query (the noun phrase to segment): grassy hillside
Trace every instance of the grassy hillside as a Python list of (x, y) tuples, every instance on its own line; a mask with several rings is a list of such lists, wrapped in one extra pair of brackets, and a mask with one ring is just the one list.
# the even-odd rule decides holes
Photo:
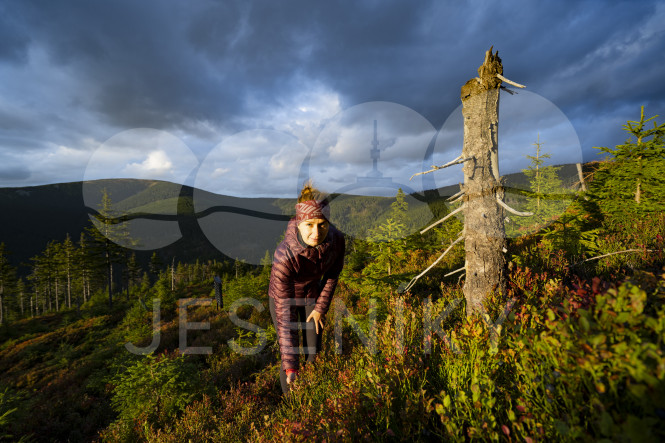
[[(656, 441), (665, 435), (662, 424), (665, 351), (665, 274), (657, 272), (665, 263), (664, 255), (617, 256), (574, 272), (564, 256), (542, 243), (535, 246), (531, 237), (511, 243), (511, 254), (531, 258), (531, 267), (515, 266), (510, 273), (510, 293), (487, 302), (490, 323), (465, 317), (462, 303), (443, 316), (442, 312), (463, 295), (455, 277), (445, 279), (442, 274), (458, 266), (459, 256), (447, 258), (410, 293), (399, 297), (381, 282), (358, 278), (362, 271), (345, 271), (336, 295), (365, 330), (372, 325), (368, 299), (378, 301), (376, 353), (372, 351), (348, 322), (341, 321), (341, 348), (335, 344), (335, 309), (329, 313), (318, 363), (304, 368), (292, 393), (282, 397), (278, 378), (279, 356), (267, 307), (268, 272), (242, 271), (239, 277), (227, 276), (224, 282), (224, 310), (212, 303), (186, 309), (186, 322), (208, 322), (209, 329), (186, 331), (186, 346), (211, 348), (211, 355), (179, 355), (183, 325), (177, 309), (177, 300), (212, 297), (209, 273), (196, 277), (196, 266), (179, 267), (175, 292), (170, 290), (170, 274), (166, 273), (145, 292), (133, 290), (129, 301), (119, 298), (113, 310), (108, 309), (102, 292), (82, 308), (22, 320), (0, 327), (0, 441), (27, 438), (31, 441), (302, 441), (315, 440), (430, 441), (434, 439), (543, 440), (619, 438), (634, 441)], [(160, 333), (157, 348), (148, 357), (130, 353), (124, 343), (147, 347), (152, 339), (151, 298), (161, 301)], [(257, 300), (264, 308), (239, 307), (236, 315), (266, 332), (265, 338), (232, 321), (229, 310), (233, 303), (247, 296)], [(439, 333), (425, 330), (423, 300), (432, 299), (432, 314), (443, 321)], [(417, 249), (395, 277), (405, 281), (422, 268)], [(498, 323), (503, 309), (511, 298), (514, 304), (508, 317)], [(248, 349), (258, 345), (258, 353), (238, 353), (237, 346)], [(440, 251), (434, 250), (424, 256), (425, 264), (435, 258)], [(598, 273), (601, 277), (587, 278), (584, 273)]]
[[(0, 441), (13, 441), (22, 436), (30, 441), (93, 441), (101, 430), (109, 426), (119, 415), (114, 403), (114, 390), (118, 382), (117, 376), (127, 373), (132, 366), (146, 362), (146, 357), (132, 354), (125, 347), (125, 342), (140, 346), (150, 343), (152, 314), (137, 300), (138, 293), (133, 293), (131, 302), (119, 301), (111, 312), (104, 307), (103, 294), (98, 294), (97, 299), (84, 306), (81, 316), (74, 309), (15, 322), (10, 327), (0, 326), (0, 371), (3, 375), (0, 385), (0, 417), (10, 411), (0, 422)], [(188, 321), (209, 321), (212, 325), (211, 331), (188, 331), (188, 344), (195, 346), (201, 344), (213, 346), (217, 351), (226, 346), (227, 350), (210, 358), (192, 356), (186, 365), (179, 366), (179, 370), (206, 368), (207, 384), (201, 391), (189, 396), (190, 400), (196, 400), (221, 388), (227, 389), (239, 380), (249, 380), (250, 372), (268, 363), (265, 352), (258, 360), (254, 357), (248, 359), (228, 352), (227, 341), (235, 336), (236, 332), (225, 311), (207, 308), (190, 308)], [(210, 293), (209, 281), (180, 286), (177, 292), (162, 299), (161, 340), (156, 352), (169, 360), (175, 358), (179, 344), (179, 328), (174, 300), (187, 297), (207, 297)], [(263, 315), (259, 318), (253, 317), (252, 321), (267, 327), (267, 317)], [(157, 390), (178, 390), (164, 382), (164, 386), (151, 386)], [(160, 297), (158, 283), (150, 294)], [(217, 362), (215, 371), (208, 370), (213, 361)]]

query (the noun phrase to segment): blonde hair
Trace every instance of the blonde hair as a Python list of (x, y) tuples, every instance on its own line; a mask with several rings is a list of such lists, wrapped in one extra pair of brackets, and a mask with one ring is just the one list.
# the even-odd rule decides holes
[(311, 179), (304, 184), (297, 201), (299, 203), (306, 201), (314, 200), (323, 201), (327, 202), (327, 197), (323, 193), (313, 186)]

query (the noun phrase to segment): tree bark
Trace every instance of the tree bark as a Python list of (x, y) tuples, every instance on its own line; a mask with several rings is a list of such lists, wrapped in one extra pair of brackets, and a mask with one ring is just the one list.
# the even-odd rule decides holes
[(641, 186), (640, 180), (638, 177), (637, 182), (635, 196), (635, 201), (639, 206), (641, 199), (641, 191), (640, 184)]
[(59, 299), (58, 286), (58, 282), (57, 277), (56, 275), (55, 284), (55, 297), (56, 311), (59, 311)]
[(463, 169), (464, 175), (466, 278), (463, 290), (466, 300), (467, 315), (482, 312), (482, 304), (486, 297), (495, 290), (506, 294), (506, 260), (504, 254), (506, 244), (503, 209), (497, 204), (497, 197), (503, 200), (504, 192), (499, 174), (498, 155), (498, 112), (500, 80), (495, 75), (504, 73), (500, 58), (490, 50), (485, 54), (485, 60), (478, 70), (479, 77), (470, 80), (462, 87), (461, 96), (463, 105), (464, 131), (463, 158), (472, 157), (473, 160), (465, 162)]
[(582, 163), (577, 163), (576, 165), (579, 179), (580, 183), (580, 189), (583, 193), (587, 191), (587, 189), (583, 173)]
[(71, 309), (71, 274), (70, 267), (68, 264), (67, 271), (67, 300), (68, 308)]
[(87, 303), (87, 299), (88, 299), (87, 295), (88, 287), (88, 281), (87, 272), (84, 268), (82, 276), (83, 296), (83, 303)]
[(109, 307), (112, 308), (113, 306), (113, 297), (112, 293), (113, 277), (113, 267), (109, 257), (107, 256), (108, 287), (108, 293)]

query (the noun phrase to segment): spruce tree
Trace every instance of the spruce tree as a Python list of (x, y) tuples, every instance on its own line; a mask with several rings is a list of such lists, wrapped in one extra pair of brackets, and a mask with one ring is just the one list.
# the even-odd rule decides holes
[(272, 268), (272, 257), (269, 250), (266, 250), (264, 257), (261, 259), (260, 264), (262, 267), (262, 275), (267, 276), (269, 276)]
[(158, 279), (164, 265), (163, 262), (157, 252), (153, 252), (150, 260), (149, 267), (149, 272), (152, 277), (152, 281), (156, 281)]
[(384, 273), (389, 276), (391, 276), (397, 265), (404, 261), (402, 255), (405, 251), (404, 238), (405, 225), (397, 221), (391, 217), (372, 231), (369, 239), (372, 243), (371, 253), (374, 258), (373, 262), (368, 268), (368, 270), (378, 276)]
[(0, 243), (0, 325), (6, 323), (5, 314), (7, 302), (7, 297), (12, 291), (16, 283), (15, 268), (10, 263), (8, 259), (8, 252), (4, 243)]
[(67, 307), (71, 308), (72, 283), (76, 269), (75, 271), (76, 255), (75, 246), (68, 233), (61, 249), (61, 263), (63, 267), (64, 274), (66, 282)]
[[(78, 245), (78, 249), (76, 250), (75, 259), (79, 272), (79, 276), (81, 283), (81, 292), (83, 303), (87, 302), (90, 295), (90, 289), (93, 278), (93, 273), (94, 267), (91, 262), (92, 260), (90, 248), (90, 242), (84, 232), (81, 232)], [(81, 301), (81, 296), (76, 296), (77, 304), (77, 309), (80, 309)]]
[(42, 307), (42, 313), (53, 310), (53, 302), (55, 301), (57, 310), (59, 306), (59, 301), (57, 298), (56, 283), (57, 263), (55, 242), (51, 241), (47, 245), (43, 252), (36, 256), (31, 258), (33, 265), (33, 270), (29, 278), (33, 282), (33, 286), (36, 296), (41, 295)]
[(21, 317), (22, 319), (25, 315), (25, 303), (26, 287), (25, 282), (23, 278), (19, 278), (16, 285), (16, 293), (19, 298), (19, 305)]
[(374, 259), (365, 269), (363, 274), (378, 278), (386, 275), (391, 276), (399, 266), (405, 261), (404, 254), (406, 250), (406, 244), (405, 239), (407, 232), (406, 222), (407, 220), (408, 204), (405, 200), (403, 191), (399, 188), (395, 201), (391, 205), (391, 211), (387, 220), (370, 231), (368, 240), (370, 241), (370, 254)]
[(30, 283), (34, 293), (34, 306), (37, 316), (39, 312), (39, 308), (40, 294), (42, 297), (44, 293), (42, 281), (42, 275), (40, 269), (39, 257), (38, 256), (30, 258), (33, 262), (32, 271), (27, 278)]
[(130, 254), (126, 249), (124, 252), (128, 257), (126, 260), (126, 264), (123, 271), (123, 277), (125, 281), (126, 291), (127, 301), (130, 297), (130, 293), (131, 289), (140, 284), (141, 268), (137, 260), (135, 252)]
[(53, 290), (53, 296), (55, 303), (55, 310), (58, 311), (61, 309), (60, 300), (59, 296), (61, 288), (60, 282), (62, 261), (61, 245), (55, 241), (51, 241), (47, 244), (46, 253), (46, 257), (48, 257), (51, 274), (51, 280), (53, 284), (52, 288)]
[(88, 233), (92, 239), (90, 251), (96, 262), (104, 268), (106, 273), (109, 307), (113, 307), (113, 300), (114, 264), (121, 262), (122, 252), (121, 244), (126, 240), (127, 234), (126, 230), (116, 224), (115, 220), (117, 212), (113, 211), (111, 198), (105, 187), (102, 191), (102, 199), (99, 209), (99, 215), (95, 217), (97, 222), (93, 222), (93, 226), (88, 228)]
[[(540, 230), (563, 213), (568, 202), (560, 198), (565, 191), (558, 175), (560, 167), (546, 166), (546, 160), (552, 157), (542, 149), (544, 144), (537, 135), (537, 141), (533, 143), (536, 155), (525, 155), (532, 162), (523, 172), (529, 179), (529, 190), (525, 210), (534, 214), (528, 217), (515, 217), (514, 223), (527, 231)], [(517, 234), (514, 232), (508, 234)]]
[(665, 178), (663, 174), (665, 170), (665, 124), (658, 125), (654, 120), (653, 127), (648, 128), (650, 122), (658, 116), (645, 119), (644, 107), (642, 107), (639, 121), (629, 121), (622, 128), (631, 135), (624, 144), (617, 145), (613, 148), (597, 147), (597, 149), (610, 155), (606, 162), (602, 162), (594, 174), (589, 193), (592, 201), (597, 204), (601, 217), (609, 227), (616, 228), (630, 224), (634, 220), (652, 214), (665, 212)]
[(395, 201), (391, 205), (391, 213), (390, 217), (394, 219), (398, 223), (403, 224), (406, 228), (408, 224), (408, 204), (405, 199), (405, 194), (400, 187), (395, 197)]
[(151, 281), (148, 273), (147, 272), (143, 272), (140, 284), (140, 289), (141, 297), (145, 296), (146, 295), (150, 292), (151, 288)]

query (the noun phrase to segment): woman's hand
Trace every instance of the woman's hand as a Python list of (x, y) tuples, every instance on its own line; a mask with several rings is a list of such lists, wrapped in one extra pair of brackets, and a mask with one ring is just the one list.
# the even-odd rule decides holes
[(313, 310), (306, 320), (308, 323), (311, 319), (312, 320), (314, 321), (316, 333), (319, 334), (319, 328), (323, 328), (322, 314), (315, 310)]
[(294, 382), (297, 377), (298, 373), (297, 371), (293, 370), (289, 370), (288, 372), (287, 370), (286, 379), (287, 385), (289, 385)]

